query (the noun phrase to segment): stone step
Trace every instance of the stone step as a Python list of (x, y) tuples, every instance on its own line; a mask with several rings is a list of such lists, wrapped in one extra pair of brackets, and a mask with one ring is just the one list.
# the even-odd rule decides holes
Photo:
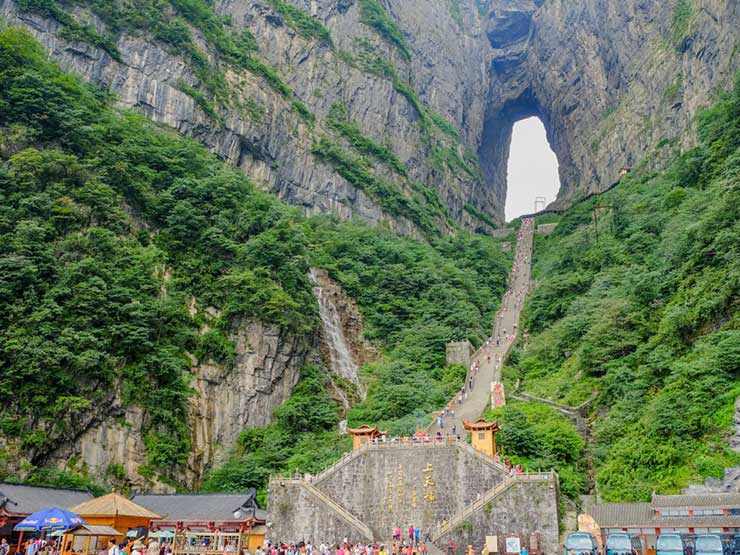
[(484, 509), (487, 504), (492, 502), (512, 486), (518, 482), (553, 480), (557, 479), (554, 473), (526, 473), (522, 474), (514, 474), (507, 477), (501, 482), (497, 484), (480, 499), (469, 506), (459, 513), (452, 516), (451, 520), (444, 526), (439, 527), (432, 534), (433, 542), (437, 542), (476, 512)]
[(330, 497), (305, 480), (298, 480), (307, 491), (321, 502), (328, 506), (332, 511), (356, 528), (365, 538), (371, 541), (375, 538), (371, 529), (357, 517), (348, 511)]

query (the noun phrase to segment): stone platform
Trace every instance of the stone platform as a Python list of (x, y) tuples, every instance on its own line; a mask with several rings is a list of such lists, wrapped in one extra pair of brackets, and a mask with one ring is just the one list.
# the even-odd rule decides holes
[(387, 443), (369, 444), (353, 451), (318, 476), (296, 479), (272, 478), (269, 489), (269, 506), (271, 525), (266, 536), (273, 541), (341, 542), (345, 537), (354, 542), (388, 542), (393, 527), (421, 526), (422, 530), (429, 529), (435, 545), (441, 550), (451, 542), (459, 546), (473, 545), (478, 553), (483, 547), (486, 536), (520, 535), (525, 545), (535, 536), (541, 553), (555, 554), (558, 547), (558, 481), (555, 473), (511, 474), (502, 464), (472, 448), (468, 443), (452, 439), (436, 443)]

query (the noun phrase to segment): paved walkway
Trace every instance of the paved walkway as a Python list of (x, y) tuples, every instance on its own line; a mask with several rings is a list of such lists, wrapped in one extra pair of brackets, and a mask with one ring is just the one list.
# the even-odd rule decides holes
[(453, 427), (458, 435), (463, 436), (463, 421), (468, 420), (476, 421), (491, 403), (491, 383), (501, 380), (501, 367), (503, 359), (516, 337), (521, 309), (529, 287), (533, 236), (534, 219), (523, 219), (517, 240), (515, 257), (509, 281), (509, 287), (502, 300), (501, 307), (496, 316), (492, 335), (487, 341), (474, 355), (468, 374), (468, 379), (472, 378), (473, 387), (466, 386), (463, 393), (457, 395), (455, 400), (450, 402), (449, 407), (455, 413), (449, 412), (444, 417), (444, 425), (441, 430), (437, 418), (427, 431), (433, 435), (440, 431), (445, 435), (452, 433)]

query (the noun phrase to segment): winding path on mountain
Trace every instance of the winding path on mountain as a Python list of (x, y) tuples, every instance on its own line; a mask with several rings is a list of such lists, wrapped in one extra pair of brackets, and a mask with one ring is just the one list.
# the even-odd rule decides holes
[[(486, 409), (491, 399), (492, 383), (501, 381), (501, 369), (505, 356), (517, 337), (521, 309), (527, 294), (530, 282), (534, 224), (534, 218), (523, 218), (518, 235), (514, 260), (507, 290), (502, 299), (501, 306), (495, 317), (491, 336), (472, 357), (466, 380), (464, 393), (459, 392), (447, 405), (451, 409), (444, 417), (443, 427), (440, 427), (439, 413), (435, 414), (435, 419), (428, 430), (433, 436), (439, 431), (444, 435), (454, 432), (462, 436), (464, 421), (476, 421)], [(469, 387), (471, 378), (473, 387)], [(477, 365), (480, 370), (473, 370)]]

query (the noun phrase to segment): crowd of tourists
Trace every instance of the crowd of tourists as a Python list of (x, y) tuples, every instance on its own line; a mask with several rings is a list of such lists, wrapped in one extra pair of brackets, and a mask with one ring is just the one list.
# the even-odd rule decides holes
[(124, 540), (124, 543), (117, 543), (111, 538), (108, 543), (107, 555), (125, 555), (128, 553), (131, 555), (170, 555), (173, 551), (170, 543), (166, 541), (161, 543), (156, 539), (152, 538), (145, 544), (140, 538), (132, 542)]
[[(368, 544), (351, 542), (346, 538), (340, 543), (326, 543), (314, 544), (310, 542), (302, 542), (287, 544), (275, 543), (267, 545), (263, 551), (260, 547), (252, 554), (247, 551), (244, 555), (426, 555), (428, 551), (428, 542), (417, 536), (406, 539), (400, 539), (392, 541), (388, 545), (379, 543)], [(427, 538), (432, 539), (427, 530)]]
[[(416, 528), (408, 538), (394, 535), (394, 539), (389, 545), (377, 543), (372, 544), (352, 543), (345, 538), (341, 543), (322, 543), (317, 545), (310, 542), (302, 542), (287, 544), (275, 543), (267, 545), (264, 550), (259, 548), (252, 554), (247, 551), (243, 555), (425, 555), (429, 552), (428, 545), (431, 541), (431, 537), (428, 531), (419, 536), (416, 535)], [(461, 551), (464, 555), (476, 555), (471, 544)], [(458, 550), (450, 548), (450, 552)], [(425, 541), (426, 537), (430, 541)]]
[[(72, 555), (83, 551), (74, 548), (73, 542), (69, 540), (62, 546), (62, 537), (38, 538), (28, 538), (19, 545), (10, 545), (4, 537), (0, 542), (0, 555)], [(172, 550), (170, 542), (160, 542), (155, 539), (150, 539), (146, 546), (142, 540), (132, 540), (126, 537), (122, 542), (118, 543), (111, 538), (104, 548), (105, 555), (171, 555)]]

